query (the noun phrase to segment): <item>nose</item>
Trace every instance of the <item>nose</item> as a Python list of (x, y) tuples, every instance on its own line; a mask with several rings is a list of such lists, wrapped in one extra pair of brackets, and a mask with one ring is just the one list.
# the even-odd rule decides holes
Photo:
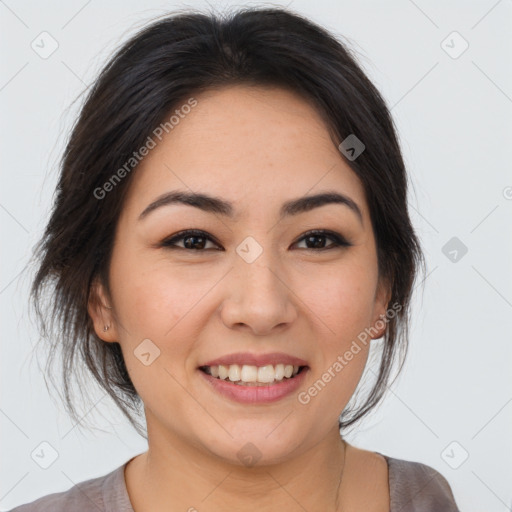
[(250, 263), (242, 257), (236, 256), (233, 269), (229, 274), (229, 279), (224, 283), (225, 289), (224, 298), (221, 310), (221, 317), (224, 324), (231, 329), (248, 330), (251, 334), (261, 336), (269, 334), (276, 330), (285, 329), (287, 325), (291, 324), (297, 316), (296, 302), (297, 296), (290, 287), (285, 270), (270, 254), (270, 251), (264, 250), (256, 260)]

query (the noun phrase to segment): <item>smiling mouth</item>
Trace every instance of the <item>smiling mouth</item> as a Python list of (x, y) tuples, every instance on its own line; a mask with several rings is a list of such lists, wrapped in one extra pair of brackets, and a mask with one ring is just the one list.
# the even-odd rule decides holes
[(308, 368), (307, 366), (297, 366), (281, 364), (260, 366), (246, 365), (240, 365), (234, 364), (229, 366), (225, 365), (205, 366), (198, 367), (200, 370), (214, 378), (242, 386), (267, 386), (290, 380)]

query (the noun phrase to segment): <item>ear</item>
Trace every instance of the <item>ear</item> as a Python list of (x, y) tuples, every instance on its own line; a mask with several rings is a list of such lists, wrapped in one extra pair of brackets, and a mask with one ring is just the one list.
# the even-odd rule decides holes
[(110, 305), (110, 301), (103, 285), (97, 277), (91, 286), (88, 303), (88, 313), (92, 320), (95, 332), (98, 337), (104, 341), (109, 342), (114, 342), (118, 341), (118, 335), (112, 306)]
[(378, 330), (378, 333), (372, 336), (372, 339), (379, 339), (384, 335), (387, 328), (386, 312), (387, 312), (392, 293), (391, 284), (387, 278), (380, 277), (375, 296), (374, 305), (374, 315), (372, 325), (374, 330)]

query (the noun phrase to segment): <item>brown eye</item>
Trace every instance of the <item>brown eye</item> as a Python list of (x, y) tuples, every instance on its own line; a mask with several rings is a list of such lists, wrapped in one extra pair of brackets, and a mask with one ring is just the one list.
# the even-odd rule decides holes
[[(204, 247), (210, 242), (220, 248), (213, 238), (203, 231), (199, 230), (186, 230), (176, 234), (162, 242), (160, 246), (170, 249), (177, 249), (198, 252), (212, 249), (212, 247)], [(332, 249), (339, 247), (352, 246), (344, 237), (337, 233), (325, 230), (314, 230), (305, 234), (296, 244), (305, 240), (306, 245), (305, 249), (320, 251)], [(331, 240), (330, 245), (326, 246), (325, 240)], [(183, 246), (177, 245), (183, 243)], [(217, 249), (213, 248), (213, 250), (223, 250)]]
[[(205, 249), (206, 244), (209, 242), (215, 243), (212, 238), (202, 231), (198, 230), (187, 230), (179, 233), (170, 238), (163, 241), (161, 245), (166, 248), (175, 249), (187, 250), (200, 252)], [(176, 244), (184, 240), (184, 246), (182, 247)]]
[[(318, 250), (325, 250), (332, 249), (337, 247), (350, 246), (352, 245), (342, 236), (337, 233), (329, 231), (323, 230), (316, 230), (309, 232), (298, 241), (305, 241), (307, 246), (305, 249)], [(329, 238), (332, 242), (329, 246), (325, 246), (325, 240)]]

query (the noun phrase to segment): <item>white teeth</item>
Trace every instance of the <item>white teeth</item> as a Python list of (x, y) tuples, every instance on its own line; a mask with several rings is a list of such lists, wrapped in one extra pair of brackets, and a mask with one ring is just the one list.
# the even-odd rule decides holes
[(240, 372), (240, 366), (235, 364), (236, 365), (231, 365), (229, 366), (228, 377), (230, 381), (235, 382), (241, 380)]
[(241, 375), (241, 380), (245, 382), (256, 382), (258, 379), (258, 368), (255, 366), (244, 365), (242, 366)]
[[(216, 368), (218, 368), (218, 378), (223, 380), (227, 378), (229, 372), (228, 367), (227, 367), (223, 365), (220, 365)], [(210, 367), (210, 371), (212, 367)], [(212, 374), (213, 376), (213, 371)]]
[(257, 381), (263, 383), (269, 383), (274, 381), (275, 375), (274, 367), (271, 365), (266, 365), (268, 366), (259, 367), (258, 370), (258, 376)]
[(205, 367), (207, 372), (214, 377), (224, 380), (228, 379), (230, 382), (249, 383), (260, 383), (265, 384), (283, 380), (283, 378), (290, 378), (298, 373), (299, 366), (279, 364), (275, 365), (267, 365), (259, 367), (252, 365), (242, 365), (234, 364), (229, 366), (219, 365), (209, 367)]

